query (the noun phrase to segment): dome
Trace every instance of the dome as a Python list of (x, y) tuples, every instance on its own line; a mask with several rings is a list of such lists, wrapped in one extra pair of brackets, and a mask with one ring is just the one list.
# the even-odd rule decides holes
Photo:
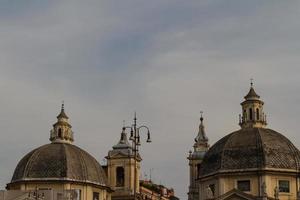
[(32, 151), (25, 156), (18, 164), (15, 170), (12, 178), (11, 183), (31, 181), (52, 181), (60, 180), (87, 183), (103, 186), (107, 186), (107, 180), (106, 175), (104, 171), (98, 162), (89, 154), (83, 150), (76, 146), (71, 144), (65, 143), (51, 143), (42, 146)]
[(257, 128), (253, 127), (251, 128), (243, 128), (226, 136), (221, 139), (208, 150), (204, 157), (202, 165), (200, 169), (200, 177), (203, 177), (214, 174), (219, 173), (246, 171), (267, 170), (279, 171), (284, 169), (286, 171), (296, 172), (299, 168), (300, 156), (299, 150), (283, 135), (273, 130), (265, 128)]

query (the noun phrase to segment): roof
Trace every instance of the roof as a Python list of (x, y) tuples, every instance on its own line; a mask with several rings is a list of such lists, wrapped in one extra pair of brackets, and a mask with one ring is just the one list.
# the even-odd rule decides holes
[(125, 132), (125, 128), (123, 128), (121, 134), (120, 140), (119, 140), (118, 144), (114, 145), (113, 148), (113, 149), (117, 150), (118, 149), (132, 149), (132, 147), (129, 143), (127, 138), (127, 134)]
[(226, 136), (221, 139), (209, 149), (204, 157), (200, 171), (200, 178), (203, 177), (221, 172), (243, 171), (252, 170), (273, 169), (271, 170), (282, 169), (291, 171), (295, 171), (299, 170), (300, 153), (298, 149), (283, 135), (273, 130), (264, 128), (243, 128)]
[(160, 184), (160, 185), (154, 183), (150, 180), (140, 180), (140, 186), (145, 188), (158, 194), (162, 194), (164, 197), (168, 197), (173, 200), (178, 199), (175, 195), (174, 197), (174, 189), (165, 187), (165, 186)]
[[(218, 200), (224, 200), (233, 199), (250, 200), (258, 200), (263, 199), (263, 197), (255, 196), (251, 194), (246, 193), (237, 189), (233, 189), (229, 191), (224, 194), (219, 196), (219, 197), (215, 198)], [(266, 199), (271, 200), (276, 200), (272, 197), (270, 197), (266, 196)]]
[(209, 147), (208, 142), (208, 137), (206, 136), (205, 129), (203, 121), (204, 119), (201, 111), (201, 115), (199, 129), (197, 136), (195, 139), (195, 142), (193, 146), (194, 147), (194, 151), (192, 152), (190, 152), (188, 159), (198, 159), (202, 160), (205, 154)]
[(247, 99), (253, 99), (251, 98), (259, 99), (260, 97), (255, 91), (253, 87), (251, 85), (251, 87), (248, 93), (244, 98)]
[[(113, 146), (113, 150), (110, 150), (108, 153), (107, 159), (116, 158), (126, 157), (127, 158), (133, 158), (135, 157), (133, 149), (129, 142), (127, 138), (127, 134), (125, 133), (125, 129), (123, 126), (122, 130), (121, 135), (119, 142), (115, 145)], [(136, 157), (138, 161), (140, 161), (142, 160), (140, 155), (137, 151), (137, 153)]]
[(66, 114), (64, 110), (64, 109), (63, 105), (61, 111), (57, 117), (59, 120), (59, 118), (63, 118), (68, 119), (69, 118)]
[(32, 151), (23, 157), (17, 166), (15, 170), (10, 184), (17, 182), (24, 181), (35, 181), (39, 180), (43, 181), (50, 180), (66, 180), (78, 182), (89, 183), (98, 185), (103, 186), (107, 186), (107, 179), (106, 175), (104, 171), (98, 162), (89, 154), (85, 151), (74, 145), (65, 143), (50, 143), (42, 146)]

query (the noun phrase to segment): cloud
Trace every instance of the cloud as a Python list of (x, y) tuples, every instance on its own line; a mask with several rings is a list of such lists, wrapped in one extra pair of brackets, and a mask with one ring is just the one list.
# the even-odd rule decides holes
[(123, 119), (130, 125), (133, 112), (137, 110), (139, 122), (150, 126), (153, 138), (153, 144), (142, 146), (143, 171), (149, 173), (149, 168), (154, 168), (154, 180), (175, 188), (176, 193), (184, 200), (188, 187), (188, 174), (187, 153), (192, 147), (197, 131), (200, 110), (204, 110), (207, 134), (212, 144), (228, 133), (237, 129), (237, 117), (240, 112), (239, 104), (248, 90), (250, 78), (254, 78), (257, 91), (265, 101), (270, 127), (282, 132), (298, 146), (300, 142), (297, 138), (297, 119), (299, 110), (296, 105), (299, 100), (299, 49), (298, 36), (300, 31), (298, 24), (299, 14), (297, 10), (300, 2), (288, 1), (264, 1), (192, 1), (188, 2), (176, 1), (82, 1), (72, 0), (39, 2), (33, 0), (28, 3), (13, 1), (2, 1), (0, 8), (0, 51), (1, 129), (2, 127), (0, 182), (3, 188), (8, 183), (18, 161), (25, 153), (38, 146), (48, 142), (49, 132), (59, 110), (60, 102), (65, 99), (67, 112), (71, 119), (77, 145), (81, 146), (101, 161), (114, 144), (118, 141)]

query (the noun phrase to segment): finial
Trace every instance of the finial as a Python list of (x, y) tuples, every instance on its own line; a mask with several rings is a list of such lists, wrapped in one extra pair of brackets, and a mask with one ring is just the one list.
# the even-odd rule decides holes
[(64, 110), (64, 99), (62, 102), (61, 110)]
[(137, 119), (136, 112), (135, 110), (134, 115), (134, 125), (136, 126)]
[(201, 123), (203, 120), (203, 111), (200, 111), (201, 116), (200, 119)]
[(126, 128), (125, 127), (125, 120), (123, 120), (123, 125), (122, 129), (123, 131), (124, 132)]
[(255, 79), (251, 78), (250, 80), (250, 84), (252, 88), (253, 86), (253, 80)]

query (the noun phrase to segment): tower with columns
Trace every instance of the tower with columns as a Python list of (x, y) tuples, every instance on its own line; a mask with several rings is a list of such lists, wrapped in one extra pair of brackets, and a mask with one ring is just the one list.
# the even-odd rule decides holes
[(225, 135), (208, 149), (202, 161), (200, 170), (197, 181), (199, 188), (199, 200), (234, 200), (238, 199), (245, 200), (284, 200), (299, 199), (299, 180), (300, 152), (285, 135), (267, 127), (267, 123), (266, 116), (263, 109), (264, 103), (254, 89), (252, 81), (249, 89), (241, 104), (242, 110), (239, 121), (241, 128)]
[[(117, 200), (134, 199), (133, 192), (136, 184), (136, 191), (139, 191), (139, 182), (140, 166), (141, 158), (139, 154), (135, 157), (133, 149), (128, 140), (127, 135), (125, 131), (125, 127), (123, 126), (120, 139), (118, 143), (112, 147), (114, 148), (108, 152), (108, 156), (106, 157), (107, 161), (108, 182), (115, 192), (112, 195), (112, 199)], [(137, 169), (136, 176), (134, 174)]]
[(56, 142), (59, 143), (68, 143), (70, 144), (74, 142), (72, 127), (69, 122), (69, 118), (66, 114), (64, 108), (64, 104), (63, 102), (61, 109), (61, 111), (57, 117), (57, 122), (53, 125), (53, 129), (50, 132), (50, 141), (54, 143)]
[(189, 151), (189, 155), (187, 158), (189, 161), (190, 180), (189, 185), (188, 200), (198, 200), (199, 198), (199, 187), (197, 183), (196, 182), (201, 164), (205, 154), (209, 148), (208, 139), (206, 135), (203, 120), (204, 120), (203, 116), (203, 112), (201, 112), (200, 123), (198, 133), (195, 139), (195, 142), (193, 146), (193, 151)]
[(242, 109), (242, 115), (239, 116), (239, 125), (243, 128), (265, 128), (267, 124), (266, 115), (263, 110), (263, 107), (264, 103), (260, 98), (260, 97), (255, 91), (253, 87), (253, 83), (251, 81), (251, 86), (249, 91), (247, 95), (243, 98), (246, 99), (241, 103)]

